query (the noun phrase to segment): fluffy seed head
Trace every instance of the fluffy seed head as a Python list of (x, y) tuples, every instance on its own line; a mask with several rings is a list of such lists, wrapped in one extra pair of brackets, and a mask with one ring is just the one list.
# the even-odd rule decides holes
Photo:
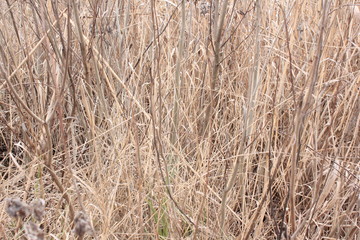
[(26, 217), (31, 213), (30, 208), (27, 204), (23, 202), (18, 198), (9, 198), (7, 199), (6, 200), (7, 204), (6, 209), (7, 214), (11, 217), (16, 218), (20, 217), (22, 219)]

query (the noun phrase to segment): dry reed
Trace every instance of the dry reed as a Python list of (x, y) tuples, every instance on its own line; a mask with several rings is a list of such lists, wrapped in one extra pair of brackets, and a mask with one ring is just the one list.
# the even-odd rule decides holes
[(358, 239), (360, 235), (360, 168), (360, 66), (359, 57), (360, 5), (354, 1), (261, 1), (212, 0), (80, 1), (61, 0), (47, 1), (21, 1), (8, 0), (0, 2), (0, 193), (0, 239), (272, 239)]

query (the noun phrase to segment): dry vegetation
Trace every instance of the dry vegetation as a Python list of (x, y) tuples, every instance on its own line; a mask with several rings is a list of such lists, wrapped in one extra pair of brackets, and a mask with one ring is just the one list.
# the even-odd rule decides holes
[(130, 1), (2, 0), (0, 4), (0, 124), (1, 171), (0, 239), (222, 239), (359, 239), (360, 177), (360, 116), (360, 63), (359, 53), (360, 5), (354, 1), (324, 0), (313, 1), (215, 0), (211, 1), (139, 0)]

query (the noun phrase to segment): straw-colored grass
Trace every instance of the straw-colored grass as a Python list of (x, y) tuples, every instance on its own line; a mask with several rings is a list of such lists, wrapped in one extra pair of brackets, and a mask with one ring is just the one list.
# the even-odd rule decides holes
[(0, 213), (0, 239), (280, 239), (360, 239), (360, 62), (360, 4), (354, 1), (264, 1), (206, 0), (80, 1), (25, 1), (8, 0), (0, 2)]

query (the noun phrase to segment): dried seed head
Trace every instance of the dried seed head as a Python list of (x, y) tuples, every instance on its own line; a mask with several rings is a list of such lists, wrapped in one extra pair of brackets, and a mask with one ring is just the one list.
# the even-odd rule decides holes
[(37, 200), (33, 200), (31, 204), (31, 208), (33, 216), (37, 221), (41, 221), (45, 213), (45, 200), (43, 199), (35, 199)]
[(199, 7), (200, 9), (200, 13), (203, 15), (205, 15), (210, 12), (210, 5), (211, 7), (210, 3), (207, 3), (209, 2), (203, 0), (203, 2), (202, 0)]
[(25, 235), (28, 240), (43, 240), (44, 238), (44, 234), (42, 230), (39, 226), (32, 222), (29, 222), (24, 225)]
[(6, 209), (6, 213), (7, 211), (8, 215), (14, 218), (18, 218), (19, 217), (23, 219), (23, 218), (27, 217), (30, 213), (30, 208), (27, 204), (22, 202), (19, 198), (10, 198), (6, 199), (7, 204)]
[(86, 232), (92, 232), (92, 228), (90, 223), (84, 212), (78, 212), (75, 217), (74, 222), (74, 230), (75, 234), (81, 237), (85, 235)]

